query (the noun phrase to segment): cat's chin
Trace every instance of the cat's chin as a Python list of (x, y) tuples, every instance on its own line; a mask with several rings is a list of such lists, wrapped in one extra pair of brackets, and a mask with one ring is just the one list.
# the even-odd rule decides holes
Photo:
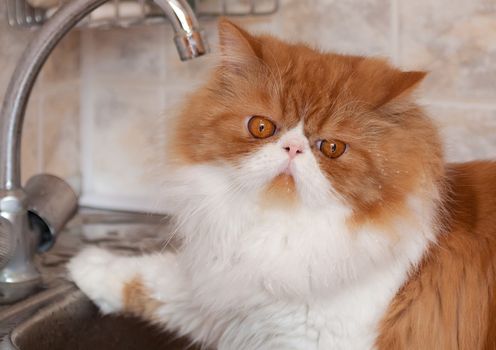
[(272, 179), (262, 191), (260, 201), (262, 207), (291, 208), (296, 206), (299, 200), (295, 180), (289, 169), (287, 171), (283, 171)]

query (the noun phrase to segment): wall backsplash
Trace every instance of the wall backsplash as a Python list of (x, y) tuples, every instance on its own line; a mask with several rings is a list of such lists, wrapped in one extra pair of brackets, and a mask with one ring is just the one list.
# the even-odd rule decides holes
[[(203, 82), (215, 55), (184, 63), (180, 62), (172, 41), (173, 32), (168, 24), (124, 29), (74, 31), (63, 41), (44, 68), (29, 104), (23, 141), (23, 178), (40, 171), (49, 171), (69, 179), (82, 190), (82, 201), (86, 204), (157, 211), (163, 204), (154, 196), (160, 183), (160, 173), (168, 170), (155, 166), (167, 155), (161, 137), (174, 108), (194, 87)], [(293, 41), (304, 41), (321, 48), (346, 53), (388, 56), (397, 65), (410, 69), (423, 69), (431, 71), (423, 86), (422, 100), (439, 124), (446, 144), (447, 158), (452, 161), (496, 157), (496, 0), (490, 0), (444, 0), (346, 0), (281, 0), (280, 10), (273, 16), (235, 19), (242, 25), (256, 32), (268, 32)], [(0, 95), (1, 99), (15, 63), (33, 33), (10, 29), (3, 20), (0, 24)], [(216, 47), (216, 21), (202, 19), (212, 47)], [(0, 5), (0, 16), (5, 12), (3, 1)]]

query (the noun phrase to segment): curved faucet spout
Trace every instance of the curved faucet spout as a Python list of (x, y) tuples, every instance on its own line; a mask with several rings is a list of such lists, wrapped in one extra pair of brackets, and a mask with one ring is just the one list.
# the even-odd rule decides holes
[(207, 43), (204, 32), (200, 28), (193, 12), (186, 2), (182, 0), (153, 0), (164, 12), (170, 20), (175, 32), (174, 40), (182, 61), (189, 59), (205, 54), (208, 50)]

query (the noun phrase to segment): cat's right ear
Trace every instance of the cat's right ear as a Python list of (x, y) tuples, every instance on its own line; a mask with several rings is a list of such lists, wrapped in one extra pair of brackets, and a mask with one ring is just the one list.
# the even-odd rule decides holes
[(261, 57), (261, 46), (258, 40), (247, 32), (230, 21), (224, 18), (220, 18), (218, 26), (220, 43), (220, 50), (222, 62), (224, 67), (228, 67), (229, 66), (238, 68), (238, 69), (257, 62)]

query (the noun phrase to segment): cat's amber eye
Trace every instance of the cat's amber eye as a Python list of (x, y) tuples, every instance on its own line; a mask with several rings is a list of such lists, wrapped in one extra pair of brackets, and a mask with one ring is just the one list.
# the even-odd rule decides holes
[(249, 131), (252, 136), (256, 138), (263, 139), (273, 136), (276, 130), (276, 125), (270, 120), (264, 117), (260, 116), (254, 116), (249, 119), (247, 126)]
[(318, 142), (318, 144), (319, 150), (326, 156), (333, 159), (340, 157), (346, 150), (347, 146), (344, 142), (337, 140), (322, 140)]

